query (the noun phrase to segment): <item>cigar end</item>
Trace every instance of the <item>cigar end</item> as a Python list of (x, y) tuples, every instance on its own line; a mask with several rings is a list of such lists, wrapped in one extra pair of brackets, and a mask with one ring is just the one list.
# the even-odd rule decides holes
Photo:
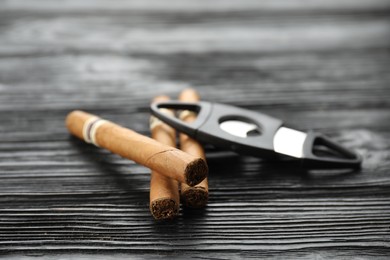
[(198, 92), (193, 88), (187, 88), (183, 90), (182, 91), (179, 96), (179, 100), (183, 101), (187, 101), (196, 102), (200, 100), (200, 98)]
[(185, 172), (186, 183), (190, 186), (194, 186), (196, 185), (206, 178), (208, 173), (208, 167), (206, 162), (202, 158), (198, 158), (187, 165)]
[(88, 118), (92, 117), (92, 115), (82, 111), (78, 110), (74, 110), (67, 115), (65, 120), (65, 124), (70, 133), (80, 138), (80, 139), (84, 139), (83, 132), (83, 128), (84, 124)]
[(182, 192), (181, 196), (182, 198), (182, 202), (184, 206), (192, 208), (202, 208), (206, 206), (208, 199), (208, 191), (203, 187), (189, 187), (189, 188)]
[(179, 210), (179, 206), (173, 199), (167, 198), (161, 198), (151, 202), (150, 209), (151, 212), (153, 216), (156, 220), (169, 220), (173, 219), (178, 216)]

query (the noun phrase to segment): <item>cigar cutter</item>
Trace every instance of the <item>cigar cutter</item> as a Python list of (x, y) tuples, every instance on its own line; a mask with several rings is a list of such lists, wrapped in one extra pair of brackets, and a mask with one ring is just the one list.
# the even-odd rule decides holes
[[(323, 135), (312, 131), (304, 132), (287, 127), (281, 120), (264, 114), (241, 108), (224, 104), (205, 102), (190, 103), (175, 101), (168, 101), (152, 104), (151, 107), (151, 113), (160, 120), (174, 128), (178, 131), (184, 133), (202, 143), (207, 143), (219, 148), (228, 149), (240, 154), (244, 154), (264, 158), (274, 158), (292, 160), (298, 162), (302, 167), (313, 169), (340, 168), (359, 168), (362, 160), (359, 155), (335, 142)], [(164, 108), (179, 111), (189, 111), (197, 114), (197, 119), (189, 124), (173, 116), (168, 115), (159, 110)]]

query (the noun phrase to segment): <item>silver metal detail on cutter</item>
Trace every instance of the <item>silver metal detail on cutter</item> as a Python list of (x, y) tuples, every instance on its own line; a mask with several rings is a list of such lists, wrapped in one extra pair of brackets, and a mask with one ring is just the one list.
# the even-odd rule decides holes
[[(285, 155), (299, 160), (299, 167), (310, 169), (360, 168), (362, 160), (361, 156), (326, 137), (313, 131), (303, 132), (285, 127), (283, 121), (265, 114), (237, 107), (224, 104), (205, 102), (200, 102), (190, 103), (175, 101), (169, 101), (156, 104), (152, 104), (151, 109), (153, 115), (174, 128), (203, 143), (208, 143), (218, 148), (229, 149), (240, 154), (251, 155), (258, 157), (271, 158), (285, 158), (278, 155)], [(187, 123), (175, 117), (167, 116), (160, 112), (161, 107), (178, 111), (183, 110), (189, 110), (197, 114), (197, 119), (191, 123)], [(298, 160), (291, 160), (291, 162), (298, 162)]]
[(221, 129), (230, 134), (238, 137), (245, 138), (248, 136), (248, 133), (259, 128), (254, 124), (236, 120), (229, 120), (223, 122), (219, 125)]
[(274, 151), (283, 154), (291, 156), (297, 158), (303, 158), (303, 148), (304, 142), (308, 134), (296, 130), (285, 127), (280, 127), (274, 136), (273, 143), (274, 147)]

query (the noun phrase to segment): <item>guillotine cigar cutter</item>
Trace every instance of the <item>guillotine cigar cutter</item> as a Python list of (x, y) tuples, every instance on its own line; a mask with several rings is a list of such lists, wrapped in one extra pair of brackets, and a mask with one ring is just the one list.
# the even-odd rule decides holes
[[(225, 104), (206, 102), (191, 103), (176, 101), (168, 101), (152, 104), (151, 107), (151, 113), (165, 123), (179, 131), (202, 143), (207, 143), (219, 148), (231, 150), (239, 154), (244, 154), (264, 158), (272, 158), (289, 159), (299, 162), (302, 167), (311, 169), (342, 168), (360, 168), (362, 160), (359, 155), (335, 142), (323, 135), (312, 131), (304, 132), (287, 127), (280, 119), (274, 118), (265, 114)], [(159, 110), (163, 108), (177, 110), (187, 110), (197, 114), (197, 119), (193, 122), (187, 123), (173, 116), (166, 115)]]

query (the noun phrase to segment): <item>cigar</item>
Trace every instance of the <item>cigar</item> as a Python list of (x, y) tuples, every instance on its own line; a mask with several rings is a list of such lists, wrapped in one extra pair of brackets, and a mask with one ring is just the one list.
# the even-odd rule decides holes
[[(207, 176), (203, 181), (196, 185), (192, 187), (181, 182), (181, 187), (180, 191), (183, 205), (194, 208), (201, 208), (206, 206), (208, 199), (209, 194), (208, 189), (208, 181)], [(184, 134), (179, 134), (180, 142), (180, 146), (181, 150), (195, 156), (205, 159), (205, 155), (203, 147), (199, 143), (193, 139)], [(186, 89), (181, 92), (179, 99), (180, 101), (191, 102), (198, 102), (200, 99), (198, 93), (193, 89)], [(195, 120), (197, 115), (193, 112), (187, 110), (183, 110), (179, 115), (180, 119), (186, 122), (191, 122)]]
[[(168, 178), (163, 175), (158, 171), (152, 170), (150, 184), (150, 210), (153, 217), (157, 220), (167, 220), (175, 218), (179, 212), (179, 207), (180, 203), (178, 182), (174, 179)], [(161, 143), (174, 147), (176, 147), (176, 131), (153, 116), (150, 117), (150, 129), (152, 138)], [(153, 102), (169, 101), (169, 97), (165, 96), (159, 96), (154, 98)], [(169, 114), (170, 116), (174, 116), (173, 111), (166, 109), (161, 109), (161, 112)]]
[(71, 133), (84, 141), (106, 149), (125, 158), (132, 160), (153, 170), (160, 172), (166, 176), (174, 179), (180, 182), (193, 186), (201, 182), (207, 176), (208, 168), (205, 160), (198, 156), (194, 156), (167, 145), (162, 144), (150, 138), (118, 125), (88, 113), (81, 111), (73, 111), (66, 117), (66, 126)]

